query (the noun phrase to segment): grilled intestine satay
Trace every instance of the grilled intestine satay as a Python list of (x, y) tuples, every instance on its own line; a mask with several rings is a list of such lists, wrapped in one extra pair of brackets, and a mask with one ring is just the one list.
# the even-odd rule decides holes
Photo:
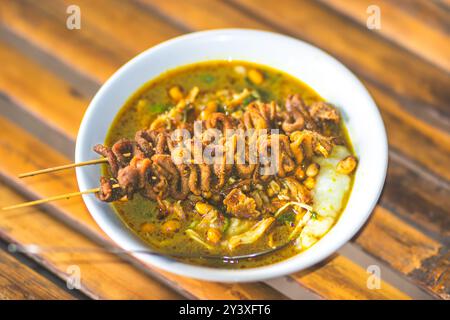
[[(290, 176), (298, 177), (298, 172), (309, 163), (314, 154), (328, 155), (333, 147), (333, 137), (323, 136), (322, 128), (327, 128), (329, 123), (339, 123), (339, 115), (333, 107), (323, 102), (306, 106), (297, 94), (288, 97), (283, 111), (274, 103), (251, 102), (239, 117), (220, 112), (213, 112), (202, 123), (206, 129), (217, 129), (222, 135), (213, 148), (213, 152), (222, 152), (223, 156), (217, 163), (196, 163), (194, 160), (178, 164), (174, 162), (174, 152), (180, 152), (180, 141), (173, 141), (173, 133), (178, 129), (186, 129), (193, 135), (192, 127), (178, 121), (177, 127), (169, 126), (137, 131), (134, 140), (122, 139), (116, 142), (111, 148), (101, 145), (94, 146), (94, 151), (107, 158), (110, 171), (110, 178), (101, 177), (101, 187), (97, 197), (103, 201), (115, 201), (125, 196), (130, 200), (136, 192), (159, 203), (166, 198), (184, 200), (191, 194), (208, 199), (223, 200), (223, 188), (234, 183), (246, 180), (250, 181), (249, 193), (255, 185), (268, 184), (275, 179)], [(250, 143), (256, 142), (257, 146), (254, 150), (256, 159), (268, 160), (268, 153), (277, 153), (270, 172), (268, 162), (249, 163)], [(185, 141), (181, 151), (189, 159), (195, 159), (194, 148)], [(241, 155), (236, 146), (238, 139), (243, 139), (245, 147), (244, 163), (236, 161)], [(255, 130), (253, 136), (245, 137), (240, 132)], [(228, 138), (227, 131), (233, 129), (241, 129)], [(272, 139), (277, 139), (276, 148), (270, 148)], [(270, 129), (278, 129), (279, 133), (271, 134)], [(235, 163), (224, 162), (231, 157)], [(258, 130), (270, 130), (259, 135)], [(210, 137), (205, 137), (206, 142), (210, 142)]]

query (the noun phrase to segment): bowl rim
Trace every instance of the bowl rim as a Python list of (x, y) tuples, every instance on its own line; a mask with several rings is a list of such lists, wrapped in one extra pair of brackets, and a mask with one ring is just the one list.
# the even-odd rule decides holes
[[(85, 138), (89, 131), (95, 109), (99, 106), (109, 88), (134, 64), (138, 64), (148, 56), (173, 45), (202, 38), (227, 36), (264, 37), (270, 42), (270, 38), (294, 43), (322, 56), (335, 64), (353, 81), (355, 89), (362, 93), (373, 116), (372, 120), (378, 135), (379, 143), (378, 158), (379, 164), (376, 169), (379, 173), (376, 181), (371, 181), (370, 186), (372, 193), (364, 211), (348, 230), (347, 234), (342, 235), (335, 241), (327, 244), (323, 250), (312, 255), (308, 253), (319, 245), (320, 241), (307, 250), (285, 260), (265, 266), (245, 269), (228, 269), (214, 268), (194, 265), (146, 254), (134, 253), (129, 253), (146, 264), (180, 275), (202, 280), (225, 282), (245, 282), (265, 280), (293, 273), (310, 267), (325, 259), (335, 252), (346, 243), (358, 232), (368, 219), (374, 208), (382, 191), (386, 175), (388, 162), (388, 147), (385, 127), (377, 106), (367, 90), (358, 78), (343, 64), (335, 58), (324, 51), (306, 42), (288, 36), (273, 32), (250, 29), (233, 29), (219, 29), (195, 32), (173, 38), (148, 49), (137, 55), (122, 66), (103, 84), (91, 101), (83, 117), (77, 137), (75, 153), (75, 163), (86, 160), (83, 155), (84, 149), (93, 147), (86, 145)], [(100, 227), (118, 246), (128, 250), (132, 250), (137, 247), (143, 248), (143, 241), (129, 231), (124, 224), (121, 228), (110, 221), (96, 206), (94, 202), (98, 201), (91, 195), (83, 195), (83, 199), (91, 215)], [(80, 190), (88, 189), (89, 185), (87, 177), (82, 167), (76, 167), (76, 174)], [(295, 259), (302, 255), (308, 255), (300, 265), (295, 263)]]

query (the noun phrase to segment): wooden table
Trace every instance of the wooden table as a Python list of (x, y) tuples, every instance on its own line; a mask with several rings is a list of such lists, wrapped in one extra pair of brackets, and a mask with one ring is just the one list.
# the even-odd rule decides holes
[[(0, 298), (58, 299), (284, 299), (288, 298), (359, 299), (450, 299), (449, 257), (450, 209), (450, 5), (448, 1), (329, 0), (315, 1), (230, 0), (224, 1), (202, 0), (189, 1), (167, 0), (45, 0), (0, 0), (0, 206), (77, 190), (74, 172), (70, 170), (25, 180), (17, 179), (17, 173), (71, 162), (78, 127), (85, 109), (97, 89), (118, 67), (138, 53), (164, 40), (192, 31), (228, 27), (244, 27), (277, 31), (310, 42), (337, 57), (358, 75), (374, 97), (381, 111), (389, 136), (389, 170), (384, 192), (368, 223), (356, 237), (325, 262), (303, 272), (265, 282), (244, 284), (224, 284), (200, 281), (177, 276), (146, 266), (127, 256), (119, 256), (102, 249), (111, 245), (110, 241), (94, 222), (80, 199), (55, 202), (48, 205), (0, 213)], [(68, 247), (74, 250), (61, 252), (14, 253), (7, 249), (9, 243)], [(66, 29), (67, 7), (76, 3), (81, 9), (81, 30)], [(373, 4), (381, 8), (381, 30), (366, 28), (367, 7)], [(374, 265), (381, 271), (381, 288), (369, 289), (367, 283)], [(74, 272), (81, 274), (81, 289), (67, 290), (66, 280), (74, 278)], [(88, 253), (75, 250), (85, 247), (93, 250)]]

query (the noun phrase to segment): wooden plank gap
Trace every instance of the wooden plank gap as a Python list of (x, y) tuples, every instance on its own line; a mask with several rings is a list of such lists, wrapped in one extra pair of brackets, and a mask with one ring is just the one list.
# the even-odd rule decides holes
[(75, 143), (73, 139), (67, 135), (67, 132), (62, 131), (54, 126), (50, 125), (47, 121), (43, 121), (41, 115), (30, 112), (30, 110), (19, 105), (14, 102), (7, 96), (0, 91), (0, 115), (20, 126), (32, 135), (63, 154), (70, 159), (74, 160), (75, 147)]
[(5, 239), (0, 238), (0, 251), (3, 250), (7, 254), (8, 254), (22, 264), (35, 272), (52, 283), (63, 291), (72, 296), (76, 299), (81, 300), (86, 300), (91, 299), (81, 291), (77, 289), (69, 289), (67, 286), (67, 282), (58, 277), (48, 269), (39, 264), (34, 260), (22, 253), (14, 252), (10, 251), (11, 243), (4, 240)]
[(92, 78), (87, 76), (79, 71), (78, 69), (74, 68), (58, 59), (55, 59), (55, 56), (45, 52), (42, 48), (35, 45), (21, 35), (13, 32), (5, 27), (4, 25), (0, 24), (0, 40), (12, 47), (40, 65), (45, 66), (45, 68), (62, 79), (66, 82), (71, 84), (77, 91), (77, 93), (89, 98), (93, 97), (100, 87), (100, 82), (96, 81)]
[(342, 247), (338, 252), (342, 255), (348, 258), (360, 266), (365, 270), (372, 266), (375, 266), (379, 268), (381, 274), (380, 278), (408, 295), (413, 299), (426, 300), (430, 300), (435, 298), (428, 293), (424, 291), (409, 279), (399, 273), (395, 272), (382, 261), (365, 252), (358, 246), (353, 243), (349, 242)]

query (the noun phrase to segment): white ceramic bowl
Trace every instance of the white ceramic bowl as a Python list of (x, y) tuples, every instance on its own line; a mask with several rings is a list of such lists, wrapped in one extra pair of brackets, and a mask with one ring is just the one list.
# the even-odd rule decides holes
[[(117, 113), (131, 95), (144, 84), (164, 71), (188, 64), (209, 60), (233, 59), (248, 61), (270, 66), (288, 73), (302, 80), (328, 101), (338, 106), (342, 112), (359, 160), (352, 192), (346, 208), (336, 225), (317, 243), (306, 251), (282, 262), (262, 267), (240, 270), (231, 270), (210, 268), (186, 264), (166, 258), (144, 254), (133, 254), (141, 261), (177, 274), (199, 279), (226, 282), (238, 281), (242, 282), (262, 280), (292, 273), (310, 267), (329, 256), (353, 237), (366, 221), (373, 209), (382, 189), (387, 169), (387, 141), (384, 126), (376, 105), (363, 85), (344, 65), (323, 51), (309, 44), (283, 35), (261, 31), (241, 29), (225, 29), (193, 33), (170, 40), (145, 51), (120, 68), (100, 89), (90, 104), (81, 123), (76, 146), (76, 162), (86, 161), (98, 157), (92, 150), (93, 145), (104, 141), (109, 127)], [(148, 247), (127, 228), (110, 206), (97, 200), (94, 195), (85, 195), (83, 199), (96, 222), (119, 246), (126, 250), (148, 250)], [(98, 187), (100, 172), (98, 166), (78, 167), (76, 171), (80, 190)]]

